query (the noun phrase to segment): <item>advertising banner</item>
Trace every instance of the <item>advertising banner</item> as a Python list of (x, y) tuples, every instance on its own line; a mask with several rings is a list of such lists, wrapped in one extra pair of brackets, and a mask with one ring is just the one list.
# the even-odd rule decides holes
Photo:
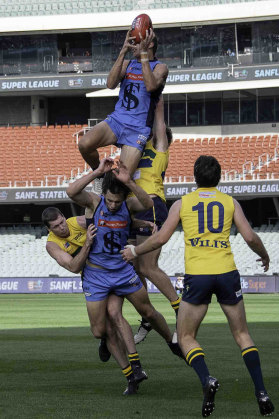
[[(26, 188), (0, 188), (0, 204), (21, 203), (33, 203), (38, 202), (42, 203), (65, 202), (71, 202), (66, 192), (66, 187)], [(272, 197), (279, 196), (279, 180), (260, 180), (258, 181), (221, 182), (218, 187), (221, 192), (226, 193), (234, 197), (248, 196), (251, 197)], [(178, 199), (182, 196), (196, 190), (196, 183), (169, 183), (164, 185), (165, 195), (167, 199)]]
[[(89, 91), (95, 89), (106, 88), (108, 73), (74, 74), (64, 75), (56, 74), (44, 76), (4, 76), (0, 77), (0, 92), (29, 92), (46, 91), (71, 90), (85, 90)], [(270, 65), (254, 66), (238, 66), (233, 68), (220, 68), (212, 70), (212, 68), (204, 69), (186, 69), (170, 70), (166, 83), (168, 85), (185, 84), (235, 82), (246, 80), (256, 80), (279, 79), (279, 66), (275, 64)]]
[[(80, 277), (55, 277), (29, 278), (25, 277), (21, 278), (0, 278), (0, 294), (22, 294), (59, 293), (82, 293), (82, 285)], [(272, 276), (242, 276), (241, 281), (242, 293), (270, 293), (279, 292), (279, 278)], [(151, 283), (147, 279), (148, 291), (150, 293), (159, 293), (159, 290)], [(175, 277), (170, 277), (171, 281), (174, 287), (177, 278)]]

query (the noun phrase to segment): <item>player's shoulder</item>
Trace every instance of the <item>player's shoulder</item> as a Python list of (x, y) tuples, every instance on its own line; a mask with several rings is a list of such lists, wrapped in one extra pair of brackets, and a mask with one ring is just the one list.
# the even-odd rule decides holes
[(66, 221), (68, 225), (75, 226), (75, 227), (79, 225), (78, 224), (77, 217), (71, 217), (66, 220)]

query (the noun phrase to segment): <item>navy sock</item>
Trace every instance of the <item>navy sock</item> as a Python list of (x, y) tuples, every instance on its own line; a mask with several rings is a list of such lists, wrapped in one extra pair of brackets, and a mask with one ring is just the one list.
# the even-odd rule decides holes
[(258, 355), (258, 350), (255, 346), (251, 346), (251, 347), (246, 348), (241, 351), (243, 359), (250, 374), (252, 379), (255, 386), (255, 392), (256, 394), (260, 392), (261, 391), (266, 391), (264, 386), (261, 368), (259, 354)]
[(186, 361), (189, 366), (193, 367), (199, 378), (203, 387), (206, 385), (206, 381), (209, 375), (209, 372), (206, 364), (204, 360), (204, 356), (205, 356), (203, 351), (202, 348), (198, 347), (191, 350), (187, 353), (186, 357)]

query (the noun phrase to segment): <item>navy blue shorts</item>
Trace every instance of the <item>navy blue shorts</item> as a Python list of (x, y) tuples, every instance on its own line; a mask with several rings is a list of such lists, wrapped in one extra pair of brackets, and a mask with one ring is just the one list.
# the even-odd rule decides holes
[[(156, 196), (157, 197), (152, 197), (153, 203), (154, 201), (154, 206), (148, 210), (139, 212), (135, 214), (135, 218), (138, 219), (152, 222), (156, 224), (159, 231), (168, 216), (168, 210), (166, 204), (160, 197)], [(151, 236), (152, 232), (148, 227), (144, 227), (137, 229), (132, 229), (131, 233), (129, 237), (134, 239), (136, 235), (147, 236)]]
[(144, 149), (148, 138), (149, 138), (151, 130), (150, 127), (141, 127), (126, 125), (120, 122), (110, 115), (104, 120), (109, 126), (115, 135), (117, 139), (116, 146), (121, 148), (123, 145), (127, 145), (136, 148), (142, 152)]
[(239, 271), (235, 270), (224, 274), (210, 275), (193, 275), (185, 274), (184, 279), (184, 288), (182, 298), (183, 301), (193, 304), (208, 304), (211, 302), (212, 294), (215, 294), (219, 303), (224, 304), (234, 305), (243, 299), (241, 288)]

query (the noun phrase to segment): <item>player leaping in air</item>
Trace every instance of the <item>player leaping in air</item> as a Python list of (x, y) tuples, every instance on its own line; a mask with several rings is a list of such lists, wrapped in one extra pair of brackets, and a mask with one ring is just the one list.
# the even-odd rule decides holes
[[(151, 28), (145, 38), (138, 44), (133, 44), (133, 37), (130, 36), (130, 30), (128, 31), (121, 51), (108, 76), (107, 85), (108, 89), (115, 89), (121, 81), (119, 98), (116, 104), (114, 112), (107, 116), (105, 120), (97, 124), (82, 137), (79, 142), (79, 149), (86, 162), (95, 170), (99, 165), (99, 157), (98, 148), (114, 144), (121, 148), (121, 155), (120, 159), (126, 166), (130, 174), (133, 174), (136, 169), (146, 142), (151, 132), (154, 118), (154, 112), (160, 96), (164, 87), (168, 72), (167, 66), (159, 62), (155, 56), (157, 48), (157, 39)], [(129, 61), (125, 59), (126, 54), (131, 49), (135, 58)]]

